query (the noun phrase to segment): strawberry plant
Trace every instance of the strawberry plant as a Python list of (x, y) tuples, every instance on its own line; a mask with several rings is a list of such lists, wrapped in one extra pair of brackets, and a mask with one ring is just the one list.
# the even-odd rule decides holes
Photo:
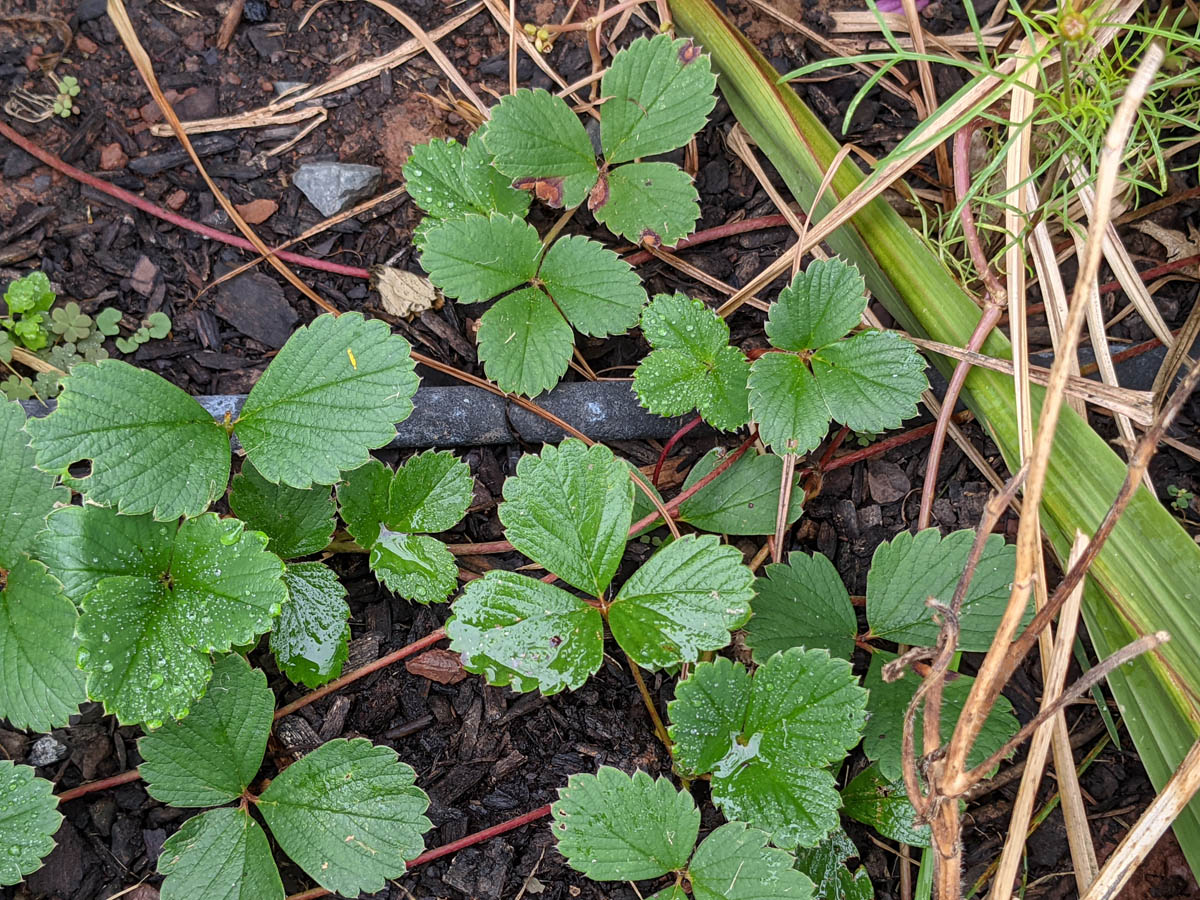
[(0, 847), (6, 848), (0, 854), (0, 886), (16, 884), (26, 875), (39, 868), (42, 859), (52, 851), (55, 845), (53, 836), (64, 818), (57, 810), (57, 800), (52, 793), (53, 785), (47, 780), (37, 777), (34, 768), (15, 764), (8, 760), (0, 760)]

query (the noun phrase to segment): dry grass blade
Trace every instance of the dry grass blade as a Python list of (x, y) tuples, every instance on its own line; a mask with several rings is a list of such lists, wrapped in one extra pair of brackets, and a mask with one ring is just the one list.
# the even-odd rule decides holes
[(1157, 374), (1152, 387), (1155, 408), (1160, 407), (1167, 394), (1176, 375), (1184, 364), (1189, 362), (1188, 352), (1200, 334), (1200, 296), (1198, 296), (1184, 324), (1178, 332), (1175, 344), (1169, 349)]

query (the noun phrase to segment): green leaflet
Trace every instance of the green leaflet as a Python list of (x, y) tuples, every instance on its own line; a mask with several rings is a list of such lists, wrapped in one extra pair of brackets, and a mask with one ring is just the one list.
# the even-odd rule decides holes
[(826, 260), (815, 260), (780, 292), (776, 303), (771, 305), (765, 329), (771, 344), (779, 349), (796, 352), (822, 347), (838, 340), (858, 324), (867, 304), (865, 282), (855, 266), (835, 258)]
[(574, 345), (570, 326), (546, 295), (538, 288), (525, 288), (503, 297), (481, 317), (477, 336), (480, 358), (484, 363), (485, 373), (503, 389), (534, 397), (553, 387), (567, 370)]
[(766, 832), (739, 822), (731, 822), (713, 830), (697, 850), (687, 871), (695, 900), (806, 900), (813, 896), (813, 884), (807, 875), (793, 868), (794, 858), (786, 851), (768, 845), (769, 836)]
[(25, 431), (25, 413), (17, 402), (0, 401), (0, 458), (5, 462), (0, 468), (0, 567), (14, 567), (24, 552), (32, 546), (46, 516), (57, 504), (66, 504), (71, 499), (68, 491), (55, 485), (55, 476), (38, 471), (34, 466), (34, 454)]
[(601, 336), (622, 333), (637, 323), (641, 311), (646, 302), (646, 293), (631, 266), (606, 247), (581, 235), (574, 235), (558, 239), (546, 253), (538, 274), (547, 291), (570, 324), (583, 335)]
[[(735, 535), (765, 535), (774, 534), (783, 468), (782, 458), (772, 454), (757, 455), (751, 450), (738, 459), (728, 469), (680, 505), (679, 519), (705, 531)], [(683, 486), (686, 490), (717, 467), (724, 454), (715, 448), (693, 466)], [(793, 490), (788, 519), (790, 525), (802, 515), (803, 490)]]
[(421, 262), (431, 281), (448, 296), (464, 302), (484, 301), (528, 282), (537, 272), (543, 249), (536, 230), (518, 217), (494, 213), (489, 216), (475, 215), (440, 222), (426, 232)]
[(250, 528), (264, 532), (269, 538), (268, 549), (283, 559), (301, 557), (323, 550), (329, 543), (333, 533), (335, 507), (329, 490), (320, 488), (303, 490), (269, 482), (247, 461), (238, 475), (234, 477), (229, 495), (230, 510)]
[(161, 900), (197, 900), (220, 897), (224, 900), (282, 900), (285, 892), (264, 830), (244, 809), (220, 808), (189, 818), (179, 830), (165, 842), (158, 863), (158, 872), (166, 876), (160, 894)]
[(700, 213), (698, 202), (699, 196), (690, 176), (673, 163), (649, 162), (623, 165), (602, 174), (589, 206), (597, 220), (612, 232), (635, 243), (648, 243), (653, 246), (673, 246), (693, 232)]
[(270, 647), (281, 672), (294, 682), (315, 688), (339, 676), (347, 658), (350, 633), (349, 619), (350, 611), (345, 599), (347, 593), (334, 572), (320, 562), (288, 563), (283, 578), (290, 596), (270, 634)]
[(399, 595), (423, 604), (444, 602), (457, 586), (458, 569), (453, 556), (439, 540), (423, 535), (394, 533), (385, 531), (373, 547), (369, 558), (371, 569), (387, 587)]
[(890, 781), (883, 776), (877, 765), (872, 765), (859, 774), (841, 792), (844, 813), (851, 818), (871, 826), (887, 838), (914, 846), (930, 847), (930, 831), (928, 825), (916, 826), (913, 822), (916, 813), (909, 801), (902, 783), (898, 781)]
[(833, 657), (849, 660), (855, 646), (857, 623), (850, 597), (832, 562), (821, 553), (810, 555), (799, 552), (790, 552), (786, 564), (769, 564), (764, 575), (755, 581), (754, 616), (746, 626), (746, 644), (752, 648), (755, 661), (762, 664), (776, 652), (796, 647), (826, 648)]
[(33, 768), (0, 759), (0, 847), (5, 847), (5, 852), (0, 854), (0, 885), (11, 885), (20, 882), (22, 878), (40, 868), (41, 862), (55, 847), (53, 836), (60, 826), (63, 817), (57, 810), (57, 799), (52, 792), (52, 782), (37, 777)]
[(426, 221), (453, 219), (471, 213), (486, 215), (496, 212), (506, 215), (524, 216), (530, 204), (529, 194), (509, 187), (509, 181), (491, 166), (491, 155), (484, 146), (480, 133), (476, 132), (470, 136), (465, 146), (454, 141), (434, 139), (427, 144), (415, 145), (403, 169), (407, 192), (416, 204), (428, 214)]
[(878, 433), (899, 426), (903, 421), (916, 415), (916, 402), (928, 385), (924, 372), (925, 363), (910, 343), (894, 332), (868, 331), (816, 350), (811, 359), (814, 378), (832, 418), (858, 432)]
[(801, 849), (796, 852), (796, 868), (811, 878), (815, 886), (815, 895), (823, 900), (871, 900), (874, 896), (873, 886), (865, 867), (860, 866), (852, 872), (845, 860), (859, 856), (858, 850), (843, 830), (839, 828), (817, 847), (810, 849)]

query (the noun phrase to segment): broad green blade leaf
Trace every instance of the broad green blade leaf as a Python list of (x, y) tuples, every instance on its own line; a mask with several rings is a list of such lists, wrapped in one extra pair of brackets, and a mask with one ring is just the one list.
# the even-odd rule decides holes
[[(864, 685), (870, 693), (867, 707), (869, 715), (862, 748), (868, 758), (876, 762), (881, 773), (886, 780), (899, 782), (902, 778), (902, 737), (904, 716), (919, 684), (918, 677), (911, 673), (892, 683), (886, 683), (882, 677), (882, 666), (896, 657), (892, 654), (880, 651), (873, 654)], [(1008, 699), (1000, 695), (986, 719), (968, 756), (968, 765), (973, 768), (1002, 747), (1017, 732), (1019, 725)], [(944, 683), (941, 717), (941, 732), (943, 744), (950, 739), (974, 680), (971, 676), (959, 674)], [(914, 746), (919, 755), (923, 751), (923, 718), (919, 709), (914, 721)]]
[(426, 451), (411, 458), (394, 472), (376, 459), (348, 474), (337, 490), (341, 514), (355, 540), (365, 548), (370, 549), (379, 538), (381, 526), (390, 531), (408, 533), (435, 533), (448, 530), (458, 523), (465, 514), (473, 496), (473, 480), (468, 466), (449, 452)]
[[(756, 455), (750, 451), (733, 463), (731, 467), (683, 503), (679, 511), (679, 519), (705, 531), (734, 535), (765, 535), (774, 533), (782, 479), (783, 463), (781, 458), (773, 454)], [(723, 453), (713, 449), (694, 465), (684, 484), (684, 489), (691, 487), (720, 464)], [(799, 519), (803, 509), (803, 490), (793, 490), (788, 520), (789, 525)]]
[(928, 825), (918, 826), (914, 825), (915, 811), (909, 801), (902, 783), (890, 781), (883, 776), (876, 765), (872, 765), (857, 776), (842, 791), (843, 810), (848, 817), (874, 828), (882, 835), (896, 841), (919, 847), (930, 847), (930, 831)]
[(538, 197), (553, 208), (574, 207), (584, 200), (595, 182), (598, 174), (592, 143), (579, 119), (566, 102), (542, 89), (532, 90), (522, 89), (505, 97), (494, 107), (483, 138), (485, 145), (495, 156), (495, 165), (498, 170), (516, 180), (514, 186), (533, 189)]
[(45, 732), (65, 725), (86, 697), (83, 674), (76, 665), (79, 643), (75, 635), (77, 615), (75, 607), (63, 593), (59, 582), (48, 573), (45, 566), (22, 555), (8, 570), (0, 594), (0, 719), (6, 719), (14, 728)]
[(811, 358), (813, 374), (828, 409), (834, 419), (858, 432), (878, 433), (898, 426), (906, 419), (917, 415), (916, 404), (928, 384), (924, 371), (925, 363), (912, 344), (893, 332), (868, 331), (819, 349)]
[(771, 344), (782, 350), (801, 351), (819, 348), (838, 340), (858, 324), (867, 304), (865, 283), (857, 268), (838, 257), (825, 260), (814, 260), (805, 271), (798, 273), (789, 285), (780, 292), (777, 302), (771, 305), (765, 329)]
[(88, 696), (104, 702), (106, 710), (124, 723), (146, 722), (153, 729), (169, 718), (181, 718), (204, 689), (212, 670), (210, 654), (250, 643), (269, 628), (287, 597), (281, 560), (263, 549), (266, 538), (257, 532), (245, 532), (240, 521), (209, 514), (174, 525), (122, 516), (98, 506), (60, 508), (48, 518), (48, 532), (42, 544), (42, 557), (69, 582), (68, 595), (81, 600), (79, 665), (87, 674)]
[(672, 162), (627, 163), (601, 174), (599, 183), (590, 196), (589, 206), (596, 220), (613, 232), (636, 244), (647, 243), (652, 246), (673, 246), (693, 232), (699, 216), (698, 194), (689, 175)]
[(328, 742), (281, 772), (260, 797), (259, 808), (280, 848), (323, 888), (350, 897), (381, 890), (388, 879), (398, 878), (406, 871), (407, 863), (424, 849), (423, 834), (433, 826), (423, 814), (430, 803), (426, 794), (414, 785), (416, 773), (388, 747), (374, 746), (366, 739), (336, 740)]
[(537, 231), (518, 217), (495, 214), (488, 217), (473, 214), (439, 223), (425, 233), (421, 264), (434, 284), (448, 296), (464, 302), (484, 301), (527, 282), (536, 274), (542, 247)]
[(765, 829), (778, 847), (813, 846), (837, 825), (838, 798), (833, 778), (824, 767), (841, 762), (858, 741), (865, 719), (866, 692), (858, 685), (847, 661), (832, 659), (826, 651), (795, 649), (772, 656), (749, 677), (741, 665), (722, 660), (697, 665), (692, 677), (680, 683), (669, 709), (678, 761), (686, 770), (697, 773), (712, 772), (712, 799), (728, 816)]
[(167, 876), (161, 887), (161, 900), (283, 900), (284, 889), (264, 830), (244, 809), (220, 808), (189, 818), (179, 830), (166, 841), (158, 861), (158, 872)]
[(333, 571), (319, 561), (288, 564), (283, 577), (290, 596), (270, 634), (270, 647), (281, 672), (294, 682), (315, 688), (338, 676), (348, 655), (349, 621), (350, 610), (345, 600), (346, 591)]
[(734, 430), (748, 422), (747, 387), (749, 365), (739, 349), (730, 346), (728, 324), (703, 303), (678, 294), (658, 294), (642, 314), (642, 331), (654, 350), (644, 359), (635, 372), (633, 386), (643, 406), (662, 416), (681, 415), (695, 408), (709, 424), (724, 430)]
[(746, 644), (753, 649), (754, 660), (761, 664), (775, 653), (796, 647), (825, 648), (835, 657), (849, 660), (854, 649), (857, 632), (857, 621), (850, 597), (832, 562), (821, 553), (810, 555), (791, 551), (786, 565), (772, 564), (766, 567), (764, 576), (755, 581), (754, 615), (746, 627)]
[(53, 786), (50, 781), (37, 777), (33, 768), (0, 759), (0, 845), (6, 849), (0, 856), (0, 885), (18, 884), (24, 877), (40, 868), (42, 861), (55, 847), (53, 836), (64, 818), (57, 810), (57, 799), (52, 792)]
[(44, 517), (58, 504), (67, 504), (70, 500), (69, 492), (64, 488), (55, 486), (54, 476), (37, 470), (34, 466), (34, 454), (24, 427), (26, 418), (22, 408), (17, 402), (5, 401), (0, 403), (0, 481), (0, 567), (10, 568), (16, 565), (21, 554), (32, 547), (35, 535), (41, 530)]
[(730, 643), (730, 632), (744, 624), (750, 615), (750, 600), (754, 597), (752, 572), (744, 565), (741, 552), (711, 535), (686, 535), (660, 549), (629, 578), (609, 608), (608, 622), (614, 638), (638, 665), (653, 670), (684, 662), (695, 662), (703, 651), (718, 650)]
[(540, 456), (526, 455), (518, 463), (515, 477), (507, 479), (503, 488), (504, 502), (499, 505), (499, 517), (514, 548), (575, 587), (599, 598), (606, 592), (623, 554), (631, 521), (634, 488), (624, 463), (601, 444), (588, 448), (580, 441), (568, 438), (558, 447), (546, 445)]
[(641, 311), (646, 302), (646, 293), (631, 266), (606, 247), (581, 235), (573, 235), (557, 240), (546, 254), (538, 274), (548, 292), (572, 326), (584, 335), (601, 336), (622, 333), (637, 323)]
[[(28, 420), (27, 429), (32, 437), (38, 468), (58, 474), (95, 504), (116, 507), (125, 514), (151, 513), (162, 522), (202, 513), (226, 488), (231, 463), (228, 435), (196, 400), (158, 375), (111, 358), (94, 365), (77, 366), (65, 380), (55, 411), (45, 418)], [(81, 460), (91, 460), (91, 474), (82, 478), (65, 477), (69, 466)]]
[(415, 146), (403, 169), (407, 192), (413, 201), (431, 217), (438, 219), (458, 218), (470, 213), (489, 215), (493, 212), (524, 217), (530, 204), (530, 194), (513, 189), (506, 178), (491, 166), (491, 154), (485, 149), (480, 133), (471, 134), (465, 146), (452, 140), (435, 139)]
[(815, 849), (797, 849), (795, 867), (814, 882), (815, 896), (824, 900), (873, 900), (874, 894), (873, 886), (865, 867), (860, 866), (852, 872), (845, 861), (859, 856), (859, 851), (842, 829), (837, 829)]
[(458, 570), (454, 557), (441, 542), (428, 536), (385, 531), (372, 549), (370, 556), (370, 568), (389, 589), (403, 597), (424, 604), (445, 602), (457, 585)]
[(208, 807), (230, 802), (239, 798), (255, 777), (261, 765), (272, 723), (274, 696), (262, 671), (252, 668), (242, 656), (233, 652), (216, 662), (208, 689), (185, 719), (169, 723), (141, 738), (138, 749), (144, 760), (140, 768), (149, 794), (164, 803), (178, 807)]
[(381, 320), (366, 320), (358, 313), (346, 313), (338, 317), (323, 315), (293, 334), (252, 389), (234, 429), (251, 461), (266, 480), (307, 490), (312, 484), (334, 484), (344, 472), (368, 462), (370, 450), (387, 445), (395, 436), (395, 426), (413, 411), (412, 399), (418, 384), (408, 343)]
[(539, 289), (530, 287), (514, 292), (502, 298), (481, 316), (477, 337), (479, 357), (484, 364), (486, 375), (504, 390), (533, 397), (555, 386), (567, 369), (574, 345), (574, 338), (570, 327), (548, 296)]
[(268, 549), (282, 558), (289, 559), (308, 555), (324, 549), (329, 543), (334, 530), (334, 503), (328, 487), (303, 490), (268, 482), (247, 459), (239, 475), (234, 477), (228, 500), (231, 511), (251, 529), (264, 532), (269, 538)]
[(749, 369), (749, 406), (753, 420), (758, 423), (760, 438), (778, 454), (794, 453), (803, 454), (816, 448), (828, 432), (831, 414), (824, 397), (806, 362), (794, 353), (768, 352), (754, 362)]
[(640, 769), (631, 777), (616, 768), (601, 765), (596, 774), (578, 774), (570, 776), (567, 786), (558, 790), (558, 800), (552, 807), (558, 850), (572, 867), (594, 881), (635, 881), (654, 878), (683, 868), (691, 855), (699, 832), (700, 814), (689, 793), (677, 790), (665, 776), (655, 779)]
[(697, 849), (687, 872), (695, 900), (806, 900), (813, 896), (813, 883), (807, 875), (793, 868), (793, 856), (783, 850), (768, 846), (769, 834), (739, 822), (730, 822), (714, 830)]
[(709, 60), (688, 40), (673, 40), (665, 34), (651, 38), (640, 38), (618, 53), (601, 80), (601, 96), (606, 98), (601, 110), (601, 141), (606, 161), (612, 164), (665, 153), (682, 146), (704, 127), (708, 115), (715, 106), (716, 77), (711, 71)]
[[(957, 583), (965, 568), (975, 534), (973, 530), (956, 531), (942, 538), (935, 527), (915, 534), (905, 532), (876, 548), (867, 580), (867, 617), (872, 637), (913, 645), (935, 646), (939, 629), (933, 621), (933, 612), (926, 604), (926, 599), (932, 597), (942, 604), (950, 604)], [(989, 647), (1007, 604), (1015, 569), (1015, 547), (1006, 545), (1002, 536), (990, 535), (963, 604), (959, 624), (959, 650), (985, 652)]]
[(603, 622), (599, 610), (563, 590), (524, 575), (492, 569), (483, 578), (469, 582), (453, 607), (454, 616), (444, 625), (453, 650), (461, 654), (466, 670), (484, 675), (489, 684), (500, 686), (511, 685), (515, 691), (526, 692), (537, 689), (546, 695), (580, 687), (600, 666), (603, 658)]

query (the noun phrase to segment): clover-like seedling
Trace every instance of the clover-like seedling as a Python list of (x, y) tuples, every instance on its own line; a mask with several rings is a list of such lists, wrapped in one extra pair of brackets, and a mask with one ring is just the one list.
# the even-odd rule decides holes
[(53, 838), (63, 819), (57, 808), (58, 801), (53, 792), (53, 783), (37, 776), (33, 768), (0, 759), (0, 886), (17, 884), (27, 875), (40, 868), (42, 861), (56, 847)]
[(381, 581), (400, 596), (425, 604), (445, 601), (457, 586), (457, 564), (447, 547), (429, 534), (445, 532), (462, 520), (473, 497), (473, 482), (469, 468), (451, 453), (430, 451), (413, 457), (394, 472), (376, 459), (349, 474), (336, 490), (341, 515), (355, 541), (370, 553), (369, 566)]
[(685, 536), (658, 549), (611, 598), (608, 590), (623, 555), (631, 523), (633, 487), (626, 464), (600, 444), (587, 449), (582, 442), (567, 439), (560, 447), (546, 446), (540, 456), (525, 456), (518, 465), (516, 476), (506, 481), (499, 516), (513, 547), (586, 595), (582, 596), (519, 573), (494, 570), (467, 585), (445, 627), (453, 649), (462, 654), (466, 670), (484, 674), (489, 683), (548, 694), (581, 686), (602, 664), (604, 623), (634, 663), (653, 670), (699, 659), (699, 653), (727, 646), (731, 632), (749, 618), (752, 575), (735, 548), (721, 544), (715, 536)]
[(50, 336), (45, 324), (47, 314), (56, 299), (56, 295), (46, 275), (40, 271), (35, 271), (12, 282), (5, 291), (3, 298), (7, 307), (7, 316), (0, 317), (0, 328), (8, 332), (28, 350), (38, 350), (50, 343)]
[(424, 846), (423, 834), (433, 826), (424, 815), (430, 801), (415, 784), (415, 772), (390, 749), (362, 739), (329, 741), (282, 771), (257, 795), (249, 791), (260, 769), (272, 722), (274, 698), (264, 675), (235, 653), (217, 662), (211, 686), (188, 718), (145, 735), (138, 746), (144, 761), (139, 768), (151, 796), (175, 808), (212, 808), (190, 819), (164, 843), (157, 870), (167, 876), (161, 889), (164, 900), (209, 897), (218, 883), (221, 896), (281, 900), (285, 893), (264, 828), (250, 810), (257, 809), (279, 848), (324, 889), (350, 897), (381, 890), (389, 879), (399, 878)]
[(698, 664), (689, 678), (677, 684), (675, 698), (668, 706), (677, 767), (688, 775), (711, 775), (711, 798), (730, 820), (744, 821), (769, 833), (774, 844), (787, 848), (816, 845), (838, 825), (839, 796), (829, 766), (840, 765), (859, 740), (864, 725), (867, 696), (846, 661), (831, 657), (827, 650), (796, 648), (770, 656), (752, 675), (744, 666), (724, 658)]
[(596, 774), (573, 775), (552, 806), (553, 828), (559, 851), (573, 868), (596, 881), (641, 881), (674, 874), (676, 881), (652, 895), (652, 900), (686, 900), (689, 892), (695, 900), (809, 900), (813, 895), (813, 881), (793, 867), (794, 859), (787, 851), (768, 845), (769, 833), (736, 821), (715, 829), (696, 847), (701, 815), (689, 793), (676, 790), (666, 778), (653, 779), (640, 769), (631, 777), (612, 767), (601, 766)]
[(916, 414), (916, 401), (927, 386), (922, 359), (911, 344), (894, 332), (868, 330), (842, 339), (858, 323), (867, 303), (864, 281), (855, 268), (839, 259), (815, 260), (784, 289), (769, 310), (765, 333), (774, 348), (752, 363), (749, 379), (749, 407), (762, 439), (777, 453), (802, 453), (815, 449), (826, 435), (831, 419), (858, 431), (878, 432), (898, 426), (903, 420)]

